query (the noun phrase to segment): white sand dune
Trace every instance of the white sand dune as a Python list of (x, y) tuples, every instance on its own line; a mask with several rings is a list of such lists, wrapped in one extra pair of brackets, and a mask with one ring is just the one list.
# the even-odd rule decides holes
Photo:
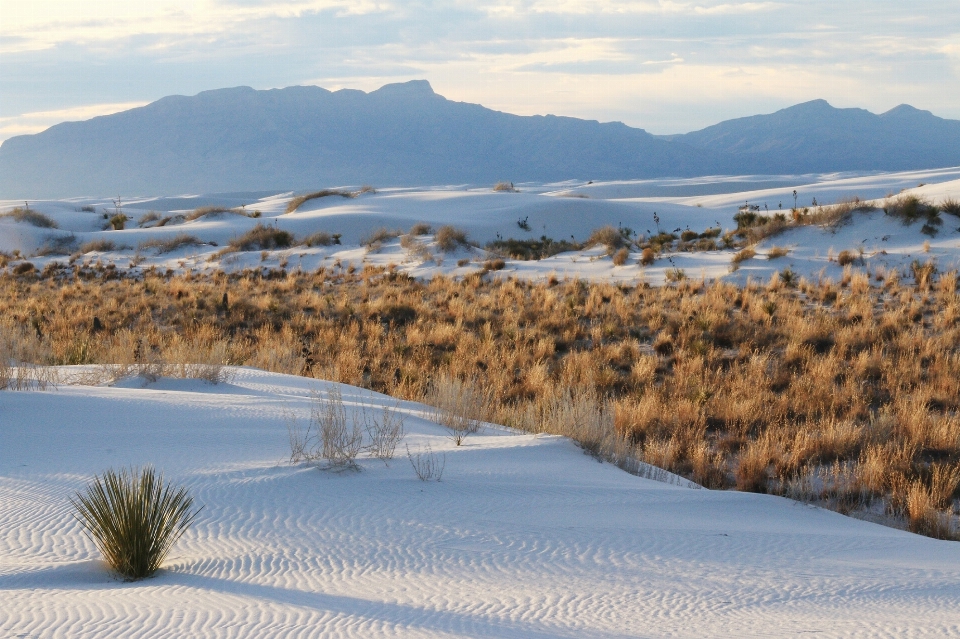
[[(427, 252), (418, 253), (401, 247), (399, 239), (389, 240), (373, 250), (361, 246), (361, 240), (377, 228), (405, 231), (419, 221), (438, 227), (448, 224), (464, 229), (481, 246), (497, 238), (583, 240), (596, 228), (606, 225), (629, 228), (637, 234), (736, 227), (733, 217), (742, 203), (749, 202), (769, 213), (792, 208), (796, 189), (800, 206), (831, 203), (857, 196), (883, 206), (885, 194), (913, 193), (936, 202), (949, 198), (960, 199), (960, 167), (938, 170), (866, 175), (836, 174), (821, 176), (729, 176), (679, 180), (519, 185), (520, 193), (495, 193), (490, 189), (459, 186), (385, 190), (351, 199), (334, 196), (308, 201), (294, 213), (284, 214), (293, 194), (227, 194), (126, 200), (122, 208), (131, 219), (124, 230), (102, 230), (115, 205), (107, 198), (30, 202), (30, 207), (49, 216), (60, 227), (54, 231), (0, 217), (0, 251), (18, 251), (41, 270), (50, 262), (68, 263), (68, 255), (35, 255), (58, 240), (70, 243), (65, 254), (92, 240), (110, 240), (116, 248), (85, 253), (80, 262), (112, 264), (129, 273), (152, 267), (175, 272), (283, 268), (313, 271), (320, 267), (392, 266), (415, 277), (462, 275), (480, 270), (489, 256), (482, 248), (463, 248), (448, 254), (438, 249), (430, 236), (422, 238)], [(809, 227), (790, 230), (757, 246), (758, 258), (742, 264), (735, 273), (730, 264), (735, 250), (665, 252), (650, 266), (639, 265), (640, 252), (635, 250), (624, 265), (617, 267), (602, 249), (567, 252), (540, 261), (509, 260), (500, 275), (540, 280), (553, 276), (602, 281), (662, 283), (681, 270), (686, 277), (730, 280), (763, 279), (788, 268), (799, 276), (841, 278), (844, 270), (833, 258), (843, 249), (863, 256), (861, 267), (872, 271), (881, 266), (908, 278), (913, 260), (935, 260), (941, 271), (960, 266), (960, 219), (948, 214), (935, 238), (922, 234), (922, 222), (907, 226), (878, 212), (856, 215), (840, 229)], [(325, 247), (296, 246), (264, 253), (258, 250), (218, 255), (225, 244), (261, 223), (291, 232), (301, 239), (320, 231), (342, 235), (342, 244)], [(262, 213), (257, 219), (224, 212), (185, 222), (182, 217), (198, 206), (241, 207)], [(200, 242), (161, 254), (154, 248), (137, 249), (143, 242), (169, 239), (185, 233)], [(137, 219), (151, 211), (180, 217), (161, 227), (138, 228)], [(765, 261), (766, 252), (775, 245), (791, 249), (787, 258)], [(0, 213), (24, 203), (0, 201)]]
[[(311, 392), (327, 382), (235, 368), (231, 382), (213, 386), (196, 380), (127, 381), (112, 387), (63, 386), (50, 392), (0, 392), (0, 637), (52, 637), (692, 637), (943, 637), (960, 635), (960, 544), (929, 539), (770, 496), (684, 488), (635, 477), (585, 455), (571, 442), (556, 437), (519, 434), (493, 426), (456, 448), (441, 427), (423, 419), (423, 406), (401, 401), (411, 449), (428, 444), (447, 459), (442, 482), (419, 482), (403, 453), (389, 464), (364, 458), (361, 472), (332, 473), (286, 463), (288, 417), (308, 418)], [(67, 498), (105, 468), (149, 463), (188, 487), (204, 510), (156, 577), (126, 584), (109, 575), (72, 515)], [(394, 405), (392, 398), (342, 386), (345, 404)]]

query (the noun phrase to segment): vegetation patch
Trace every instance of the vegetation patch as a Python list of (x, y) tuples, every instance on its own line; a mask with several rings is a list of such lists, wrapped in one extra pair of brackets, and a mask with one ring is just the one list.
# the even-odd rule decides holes
[(175, 251), (186, 246), (200, 246), (204, 244), (198, 237), (182, 233), (169, 238), (159, 238), (141, 242), (138, 246), (138, 250), (142, 251), (145, 250), (155, 249), (158, 254), (162, 254)]
[(284, 213), (293, 213), (305, 203), (308, 201), (333, 196), (337, 196), (345, 198), (355, 198), (362, 194), (369, 193), (375, 193), (376, 191), (373, 187), (365, 185), (357, 191), (350, 191), (338, 189), (326, 189), (294, 197), (288, 204)]
[(287, 231), (257, 223), (255, 227), (241, 236), (230, 240), (228, 248), (234, 251), (267, 250), (290, 247), (294, 242), (294, 236)]
[(54, 220), (47, 216), (35, 210), (24, 207), (17, 207), (6, 213), (0, 214), (0, 218), (10, 218), (17, 222), (23, 222), (39, 228), (48, 228), (55, 229), (59, 227)]

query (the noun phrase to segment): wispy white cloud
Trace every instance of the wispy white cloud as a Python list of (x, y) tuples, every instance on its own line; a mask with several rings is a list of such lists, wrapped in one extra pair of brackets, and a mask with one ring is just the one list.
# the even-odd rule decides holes
[(712, 123), (720, 116), (740, 116), (823, 96), (839, 105), (860, 106), (879, 111), (906, 101), (948, 117), (960, 118), (960, 19), (955, 0), (845, 0), (497, 0), (389, 0), (155, 0), (147, 3), (124, 0), (0, 0), (0, 109), (0, 126), (17, 131), (40, 126), (29, 114), (83, 104), (155, 99), (166, 95), (241, 84), (264, 88), (306, 83), (371, 90), (387, 82), (426, 77), (448, 98), (473, 101), (520, 113), (558, 113), (598, 119), (618, 119), (661, 133), (688, 130)]

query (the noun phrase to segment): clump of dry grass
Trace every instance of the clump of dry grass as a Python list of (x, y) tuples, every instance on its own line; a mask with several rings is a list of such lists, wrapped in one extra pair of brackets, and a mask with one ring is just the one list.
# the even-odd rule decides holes
[(747, 247), (743, 249), (734, 254), (734, 255), (731, 259), (733, 265), (738, 265), (747, 260), (754, 258), (756, 256), (756, 252), (752, 247)]
[(499, 181), (495, 184), (493, 188), (493, 192), (519, 192), (519, 190), (515, 188), (512, 182)]
[(445, 252), (450, 252), (461, 246), (469, 246), (467, 232), (450, 225), (445, 225), (438, 228), (434, 236), (434, 240), (438, 248)]
[(647, 266), (653, 264), (656, 258), (656, 253), (651, 247), (647, 247), (642, 250), (641, 255), (640, 261), (641, 265)]
[(630, 252), (628, 248), (622, 247), (613, 254), (612, 259), (614, 266), (621, 266), (625, 264), (629, 258)]
[(81, 245), (78, 250), (82, 253), (85, 254), (93, 252), (106, 252), (115, 250), (116, 246), (114, 242), (107, 239), (100, 238), (91, 240)]
[(256, 226), (241, 236), (230, 240), (228, 248), (235, 251), (264, 250), (270, 250), (280, 248), (286, 248), (294, 244), (294, 236), (287, 231), (258, 223)]
[(360, 245), (374, 249), (381, 247), (382, 243), (396, 238), (402, 235), (402, 231), (388, 229), (384, 227), (380, 227), (371, 231), (360, 239)]
[[(255, 211), (248, 213), (244, 208), (229, 208), (218, 206), (206, 206), (204, 207), (199, 207), (188, 214), (184, 216), (184, 220), (188, 222), (204, 217), (226, 214), (239, 215), (246, 217), (255, 218), (261, 217), (260, 211)], [(141, 227), (143, 223), (141, 217)]]
[(414, 237), (428, 235), (433, 231), (431, 225), (424, 222), (418, 222), (411, 227), (408, 234)]
[(23, 222), (39, 228), (46, 228), (55, 229), (59, 227), (53, 219), (35, 210), (25, 207), (17, 207), (9, 211), (0, 215), (0, 218), (10, 218), (17, 222)]
[(325, 231), (321, 231), (310, 235), (304, 241), (305, 245), (309, 247), (322, 246), (340, 245), (341, 234), (331, 234)]
[(584, 244), (587, 247), (599, 245), (605, 246), (609, 255), (614, 253), (628, 244), (628, 239), (620, 230), (612, 226), (608, 225), (594, 230)]
[(960, 201), (953, 198), (946, 198), (939, 203), (938, 209), (943, 212), (952, 215), (956, 217), (960, 217)]
[(359, 191), (355, 192), (339, 189), (325, 189), (294, 197), (288, 204), (284, 213), (292, 213), (308, 201), (333, 196), (339, 196), (345, 198), (355, 198), (364, 193), (376, 192), (374, 188), (369, 186), (363, 186)]
[(138, 244), (138, 250), (141, 251), (155, 249), (158, 254), (162, 254), (175, 251), (186, 246), (200, 246), (204, 243), (197, 237), (183, 233), (167, 238), (158, 238), (142, 242)]
[(767, 259), (770, 260), (776, 259), (788, 255), (790, 251), (788, 248), (780, 246), (774, 246), (767, 250)]

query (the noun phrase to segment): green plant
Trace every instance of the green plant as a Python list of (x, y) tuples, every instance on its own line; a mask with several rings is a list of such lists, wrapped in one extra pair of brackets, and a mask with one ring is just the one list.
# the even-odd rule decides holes
[(71, 502), (76, 510), (75, 516), (102, 554), (108, 566), (129, 580), (142, 579), (151, 575), (158, 569), (171, 548), (193, 522), (200, 510), (193, 510), (193, 500), (184, 487), (176, 487), (164, 481), (164, 477), (149, 466), (141, 469), (108, 470), (101, 476), (96, 476), (83, 493), (78, 492)]

